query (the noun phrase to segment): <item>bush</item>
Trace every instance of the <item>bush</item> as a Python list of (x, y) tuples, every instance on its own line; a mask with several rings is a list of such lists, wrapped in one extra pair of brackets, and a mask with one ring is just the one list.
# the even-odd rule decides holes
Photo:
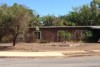
[(3, 43), (8, 43), (9, 42), (9, 38), (7, 37), (3, 37), (2, 40)]
[(86, 31), (85, 34), (85, 39), (84, 37), (85, 41), (90, 42), (93, 35), (91, 31)]
[(65, 32), (63, 31), (59, 31), (59, 37), (64, 37), (65, 36)]
[(70, 32), (66, 32), (65, 34), (65, 38), (69, 41), (70, 40), (72, 36)]
[(68, 40), (69, 41), (70, 40), (72, 35), (70, 34), (72, 33), (68, 32), (61, 30), (63, 31), (59, 31), (59, 36), (61, 41), (65, 41)]
[(93, 36), (91, 35), (93, 35), (91, 31), (86, 31), (85, 34), (86, 38), (91, 37)]

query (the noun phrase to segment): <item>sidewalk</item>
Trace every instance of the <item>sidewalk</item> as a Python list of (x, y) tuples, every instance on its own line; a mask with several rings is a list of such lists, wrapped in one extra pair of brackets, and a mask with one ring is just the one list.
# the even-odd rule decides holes
[(99, 55), (100, 57), (100, 50), (93, 50), (87, 51), (89, 50), (84, 51), (86, 50), (82, 50), (80, 51), (53, 51), (49, 52), (51, 51), (43, 52), (18, 52), (4, 51), (0, 51), (0, 57), (60, 57), (73, 56), (84, 56), (95, 55)]
[(61, 57), (65, 55), (59, 52), (13, 52), (9, 51), (11, 52), (7, 51), (0, 51), (0, 57)]

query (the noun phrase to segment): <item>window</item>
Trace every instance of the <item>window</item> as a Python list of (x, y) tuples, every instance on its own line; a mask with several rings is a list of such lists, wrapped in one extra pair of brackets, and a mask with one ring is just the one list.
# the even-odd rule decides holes
[(35, 31), (34, 34), (37, 40), (38, 38), (38, 40), (41, 39), (41, 32), (39, 31)]
[(75, 33), (75, 38), (77, 39), (81, 39), (83, 35), (82, 30), (76, 30)]

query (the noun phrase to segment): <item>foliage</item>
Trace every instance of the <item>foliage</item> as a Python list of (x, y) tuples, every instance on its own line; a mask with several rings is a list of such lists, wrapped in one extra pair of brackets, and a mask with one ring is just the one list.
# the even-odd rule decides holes
[(36, 15), (34, 14), (32, 19), (29, 24), (30, 28), (31, 27), (41, 26), (43, 24), (40, 23), (41, 19), (39, 16), (40, 15)]
[(88, 37), (92, 37), (92, 35), (93, 35), (91, 31), (86, 31), (85, 33), (85, 37), (88, 38)]
[(100, 9), (96, 6), (99, 5), (100, 7), (99, 1), (100, 3), (100, 0), (96, 1), (97, 0), (94, 0), (92, 1), (90, 6), (86, 5), (80, 6), (82, 7), (74, 8), (73, 7), (73, 11), (71, 11), (67, 16), (66, 14), (66, 19), (71, 22), (75, 23), (75, 25), (81, 26), (85, 26), (96, 25), (100, 25), (100, 21), (99, 23), (100, 19)]
[(5, 36), (5, 37), (2, 38), (2, 42), (4, 43), (8, 43), (9, 42), (9, 38)]
[(91, 42), (91, 39), (93, 35), (91, 31), (86, 31), (85, 34), (84, 40), (88, 42)]
[(55, 26), (56, 20), (57, 22), (57, 17), (56, 17), (52, 15), (46, 15), (48, 16), (44, 16), (42, 17), (43, 25), (46, 26)]
[(94, 3), (100, 4), (100, 0), (93, 0), (96, 2)]
[(65, 31), (62, 30), (58, 32), (59, 36), (60, 37), (64, 38), (65, 36)]
[(79, 8), (74, 8), (74, 11), (69, 13), (67, 17), (69, 21), (75, 23), (75, 25), (81, 26), (85, 25), (83, 26), (90, 25), (91, 25), (90, 19), (91, 20), (93, 19), (91, 18), (92, 16), (90, 8), (86, 5), (83, 6)]
[(72, 36), (70, 32), (67, 32), (62, 30), (58, 32), (59, 36), (59, 37), (61, 40), (62, 41), (67, 41), (65, 40), (69, 41), (70, 40)]
[(69, 41), (70, 40), (72, 36), (70, 32), (66, 32), (65, 34), (65, 38)]
[(5, 32), (1, 34), (1, 35), (5, 33), (7, 32), (5, 31), (10, 31), (10, 32), (13, 36), (13, 46), (15, 46), (16, 40), (19, 33), (23, 33), (28, 29), (29, 23), (31, 20), (33, 15), (32, 14), (31, 10), (22, 5), (19, 5), (15, 3), (14, 5), (9, 7), (10, 6), (5, 5), (5, 4), (0, 6), (0, 16), (1, 14), (0, 18), (1, 16), (0, 21), (0, 31), (4, 32), (3, 31)]

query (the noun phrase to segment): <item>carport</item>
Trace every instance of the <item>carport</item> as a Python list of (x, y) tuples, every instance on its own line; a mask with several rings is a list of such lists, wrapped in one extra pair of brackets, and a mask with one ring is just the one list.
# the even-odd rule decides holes
[(93, 34), (92, 38), (92, 42), (98, 42), (100, 38), (100, 26), (92, 26), (90, 27)]

